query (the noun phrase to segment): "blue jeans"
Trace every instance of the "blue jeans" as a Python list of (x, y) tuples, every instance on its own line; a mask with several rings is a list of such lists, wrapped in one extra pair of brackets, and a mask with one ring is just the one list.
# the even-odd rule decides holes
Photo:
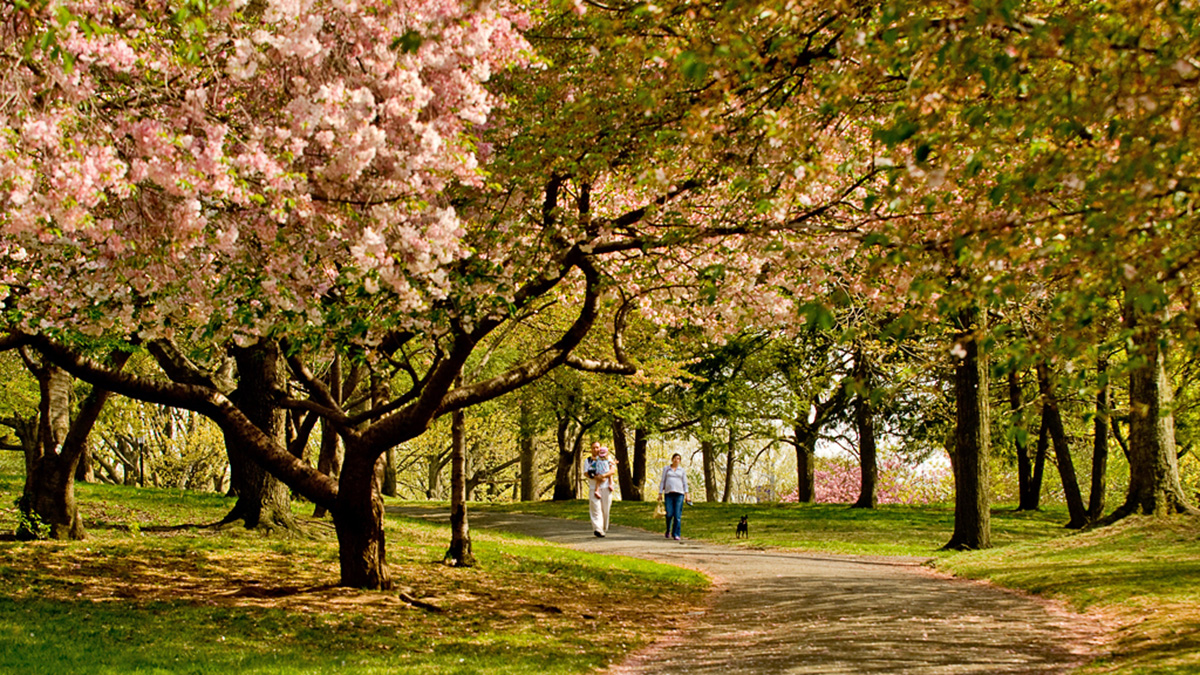
[(664, 504), (666, 515), (666, 533), (676, 537), (681, 537), (681, 522), (684, 497), (683, 493), (672, 492), (664, 494)]

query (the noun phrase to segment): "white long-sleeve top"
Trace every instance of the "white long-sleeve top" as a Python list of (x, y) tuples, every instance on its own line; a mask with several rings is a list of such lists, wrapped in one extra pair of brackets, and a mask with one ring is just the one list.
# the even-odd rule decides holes
[(684, 467), (674, 468), (668, 464), (663, 470), (659, 488), (660, 494), (673, 493), (680, 493), (685, 494), (689, 492), (687, 484), (686, 473)]

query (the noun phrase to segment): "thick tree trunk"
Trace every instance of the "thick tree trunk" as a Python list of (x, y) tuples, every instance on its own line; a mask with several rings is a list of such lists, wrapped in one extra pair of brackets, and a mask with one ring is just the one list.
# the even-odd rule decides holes
[(1014, 442), (1018, 474), (1018, 502), (1017, 511), (1037, 510), (1039, 501), (1040, 484), (1035, 492), (1033, 488), (1034, 459), (1025, 426), (1021, 418), (1024, 406), (1020, 374), (1016, 370), (1008, 373), (1008, 391), (1011, 414), (1010, 423), (1014, 430)]
[(715, 478), (715, 454), (714, 443), (710, 440), (705, 439), (701, 441), (700, 445), (702, 461), (703, 476), (705, 484), (705, 493), (707, 502), (714, 503), (717, 501), (717, 490)]
[(386, 562), (386, 549), (383, 525), (384, 507), (379, 491), (379, 474), (376, 468), (376, 458), (359, 448), (348, 447), (346, 459), (339, 481), (339, 488), (333, 515), (339, 546), (341, 585), (356, 588), (383, 590), (391, 588), (392, 582)]
[(623, 500), (630, 501), (629, 496), (634, 491), (627, 430), (624, 420), (614, 414), (611, 419), (613, 450), (617, 463), (617, 478), (621, 496)]
[(1092, 469), (1088, 509), (1089, 520), (1097, 521), (1102, 518), (1105, 507), (1105, 500), (1108, 453), (1109, 405), (1109, 387), (1107, 379), (1107, 359), (1101, 355), (1097, 365), (1097, 378), (1101, 385), (1096, 397), (1096, 408), (1093, 423), (1093, 446)]
[(1062, 420), (1048, 366), (1044, 363), (1039, 363), (1037, 367), (1039, 391), (1043, 401), (1042, 413), (1053, 444), (1057, 467), (1061, 478), (1064, 491), (1064, 497), (1068, 507), (1069, 521), (1065, 526), (1070, 529), (1080, 529), (1088, 523), (1087, 510), (1083, 501), (1068, 442), (1066, 438)]
[(556, 471), (553, 501), (564, 501), (576, 498), (576, 487), (575, 480), (581, 455), (582, 429), (578, 435), (572, 433), (570, 419), (564, 418), (559, 421), (557, 428), (558, 462)]
[(815, 499), (815, 446), (817, 438), (814, 430), (807, 425), (795, 424), (794, 429), (794, 436), (793, 440), (796, 456), (798, 484), (797, 503), (812, 503)]
[(975, 322), (968, 313), (964, 313), (961, 331), (957, 337), (957, 344), (964, 352), (955, 367), (956, 426), (954, 441), (955, 513), (953, 536), (944, 548), (959, 550), (990, 548), (990, 482), (988, 462), (988, 374), (987, 359), (980, 345)]
[(861, 484), (860, 495), (853, 507), (858, 508), (875, 508), (878, 502), (877, 491), (878, 468), (876, 442), (874, 428), (874, 412), (870, 401), (869, 394), (860, 394), (856, 400), (855, 418), (859, 441), (861, 476)]
[[(74, 421), (70, 420), (72, 377), (56, 366), (47, 364), (36, 371), (41, 393), (37, 442), (27, 447), (27, 466), (33, 467), (27, 476), (19, 506), (22, 516), (17, 535), (21, 538), (84, 539), (86, 535), (74, 493), (76, 473), (80, 460), (86, 451), (88, 438), (110, 395), (108, 391), (95, 387), (82, 403)], [(111, 366), (120, 369), (128, 358), (126, 353), (114, 352), (110, 360)]]
[(520, 477), (520, 487), (519, 500), (525, 502), (537, 500), (537, 463), (535, 438), (536, 432), (533, 416), (532, 404), (523, 398), (520, 404), (520, 413), (518, 427), (518, 442)]
[[(231, 467), (233, 489), (238, 497), (235, 506), (222, 522), (226, 524), (242, 521), (247, 529), (275, 530), (280, 529), (290, 530), (296, 527), (291, 507), (290, 489), (251, 459), (252, 453), (243, 444), (240, 435), (224, 434)], [(264, 341), (252, 346), (232, 349), (238, 370), (238, 389), (230, 396), (234, 403), (257, 428), (281, 447), (287, 447), (286, 413), (275, 404), (276, 392), (283, 391), (285, 386), (282, 370), (282, 357), (277, 343)]]
[(446, 564), (459, 567), (467, 567), (474, 566), (476, 562), (472, 552), (466, 503), (467, 499), (465, 421), (465, 415), (460, 409), (451, 413), (452, 431), (451, 472), (451, 543), (443, 559)]
[(1130, 373), (1130, 410), (1129, 449), (1130, 481), (1126, 502), (1107, 518), (1107, 523), (1132, 514), (1164, 516), (1175, 513), (1198, 513), (1185, 497), (1179, 480), (1173, 418), (1171, 411), (1171, 388), (1166, 380), (1163, 349), (1160, 330), (1153, 317), (1135, 307), (1135, 303), (1127, 298), (1125, 313), (1126, 328), (1132, 331), (1134, 349), (1129, 359), (1134, 366)]

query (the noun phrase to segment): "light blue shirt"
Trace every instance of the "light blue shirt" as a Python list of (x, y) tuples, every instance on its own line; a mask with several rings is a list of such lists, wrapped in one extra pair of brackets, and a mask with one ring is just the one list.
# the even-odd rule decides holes
[(659, 488), (660, 494), (671, 493), (680, 493), (685, 494), (689, 492), (687, 484), (686, 471), (682, 466), (676, 469), (668, 464), (663, 470)]

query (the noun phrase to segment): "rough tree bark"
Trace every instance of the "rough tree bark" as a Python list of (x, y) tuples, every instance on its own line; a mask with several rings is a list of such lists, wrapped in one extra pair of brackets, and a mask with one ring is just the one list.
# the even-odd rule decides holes
[(536, 430), (532, 403), (525, 398), (521, 398), (518, 425), (518, 449), (520, 461), (520, 489), (519, 500), (525, 502), (537, 500), (537, 463), (535, 438)]
[(792, 441), (795, 448), (797, 467), (798, 486), (797, 501), (801, 503), (812, 503), (815, 499), (815, 447), (818, 436), (811, 425), (798, 423), (794, 425), (794, 435)]
[(1102, 522), (1111, 522), (1132, 514), (1164, 516), (1176, 513), (1200, 514), (1185, 497), (1179, 479), (1173, 417), (1171, 410), (1171, 388), (1166, 379), (1164, 346), (1159, 325), (1155, 318), (1138, 307), (1131, 291), (1127, 291), (1125, 307), (1125, 327), (1133, 333), (1133, 349), (1129, 359), (1133, 367), (1129, 374), (1130, 412), (1128, 447), (1130, 480), (1126, 501)]
[(559, 420), (556, 435), (559, 455), (556, 471), (553, 501), (563, 501), (577, 498), (578, 468), (581, 461), (584, 436), (588, 426), (581, 426), (574, 433), (572, 420), (565, 416)]
[[(88, 438), (111, 393), (95, 386), (82, 403), (74, 420), (70, 420), (72, 377), (59, 367), (48, 363), (36, 367), (28, 358), (27, 363), (38, 380), (41, 393), (37, 442), (30, 447), (33, 457), (27, 452), (26, 463), (29, 468), (19, 508), (23, 515), (16, 535), (22, 539), (46, 536), (52, 539), (85, 539), (86, 533), (78, 509), (74, 491), (76, 472), (81, 458), (86, 451)], [(114, 352), (110, 357), (110, 366), (120, 369), (128, 358), (128, 353)], [(38, 531), (34, 523), (45, 526), (45, 531)]]
[(874, 412), (870, 401), (869, 394), (860, 394), (856, 401), (855, 418), (859, 441), (861, 476), (861, 483), (860, 494), (857, 500), (853, 505), (854, 508), (875, 508), (878, 502), (877, 491), (878, 469), (876, 443), (874, 427)]
[(955, 367), (956, 426), (954, 438), (954, 452), (955, 504), (954, 531), (945, 549), (964, 550), (990, 548), (990, 480), (988, 462), (989, 447), (988, 390), (988, 373), (987, 358), (981, 347), (978, 333), (984, 329), (977, 312), (965, 312), (960, 317), (960, 330), (956, 338), (956, 347), (962, 352)]
[[(290, 489), (253, 459), (253, 449), (245, 447), (246, 440), (239, 434), (231, 434), (225, 431), (224, 436), (230, 461), (232, 487), (237, 497), (234, 507), (221, 524), (242, 522), (247, 529), (276, 530), (290, 530), (296, 527), (291, 505)], [(238, 387), (229, 398), (261, 432), (281, 447), (287, 448), (286, 411), (277, 404), (278, 393), (285, 390), (282, 357), (278, 343), (271, 341), (262, 341), (247, 347), (235, 347), (231, 349), (238, 371)]]
[(1070, 529), (1080, 529), (1088, 524), (1087, 510), (1084, 504), (1069, 445), (1067, 440), (1057, 399), (1048, 365), (1043, 362), (1037, 365), (1039, 392), (1043, 401), (1042, 414), (1052, 442), (1057, 466), (1062, 482), (1065, 500), (1068, 506), (1069, 522), (1064, 526)]
[(475, 565), (470, 536), (467, 509), (466, 451), (465, 434), (465, 414), (459, 409), (451, 414), (452, 447), (451, 456), (451, 505), (450, 509), (451, 541), (444, 558), (446, 564), (458, 567), (469, 567)]
[(734, 481), (734, 473), (736, 461), (736, 446), (735, 431), (731, 423), (730, 425), (726, 447), (726, 460), (723, 491), (721, 499), (722, 503), (729, 503), (731, 499), (732, 486)]
[(873, 509), (877, 506), (878, 463), (874, 423), (874, 410), (872, 404), (873, 384), (870, 365), (863, 349), (858, 348), (855, 355), (854, 376), (860, 390), (855, 401), (855, 424), (859, 441), (861, 484), (859, 497), (852, 507)]
[(629, 499), (634, 489), (632, 478), (632, 470), (630, 464), (630, 457), (627, 428), (624, 420), (613, 414), (611, 421), (613, 451), (617, 464), (617, 478), (622, 500), (630, 501), (642, 501), (639, 499), (633, 500)]

